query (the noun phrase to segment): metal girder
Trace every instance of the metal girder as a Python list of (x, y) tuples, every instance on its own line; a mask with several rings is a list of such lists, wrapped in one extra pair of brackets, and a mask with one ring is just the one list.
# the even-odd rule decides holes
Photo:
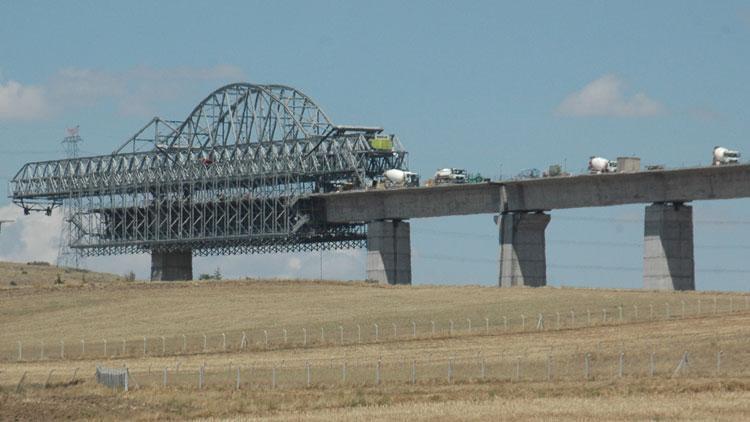
[(196, 254), (244, 253), (313, 250), (321, 248), (362, 247), (366, 238), (365, 227), (360, 224), (327, 225), (316, 218), (318, 212), (306, 198), (311, 193), (330, 192), (338, 186), (363, 187), (371, 180), (379, 180), (388, 168), (407, 169), (407, 153), (394, 136), (391, 149), (373, 148), (371, 141), (381, 128), (334, 125), (314, 101), (296, 89), (281, 85), (258, 85), (239, 83), (220, 88), (201, 101), (183, 122), (155, 118), (109, 155), (28, 163), (21, 168), (11, 182), (12, 200), (28, 210), (49, 209), (64, 203), (75, 209), (70, 219), (74, 240), (71, 246), (89, 255), (113, 254), (152, 250), (194, 250)]

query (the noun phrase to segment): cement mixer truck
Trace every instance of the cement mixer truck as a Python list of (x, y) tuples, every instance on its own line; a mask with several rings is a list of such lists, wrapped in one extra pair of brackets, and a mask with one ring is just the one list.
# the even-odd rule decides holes
[(591, 156), (588, 165), (588, 169), (591, 174), (612, 173), (617, 172), (617, 162), (609, 160), (605, 158), (601, 157)]
[(396, 169), (391, 169), (384, 172), (383, 177), (383, 181), (386, 188), (409, 187), (419, 187), (419, 176), (417, 173)]
[(732, 164), (737, 164), (740, 156), (740, 152), (728, 149), (724, 147), (716, 146), (713, 150), (713, 157), (712, 166), (718, 166)]

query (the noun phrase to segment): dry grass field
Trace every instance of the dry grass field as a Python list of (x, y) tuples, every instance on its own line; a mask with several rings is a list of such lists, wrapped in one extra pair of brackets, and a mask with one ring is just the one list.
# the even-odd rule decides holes
[[(0, 419), (225, 419), (318, 420), (540, 420), (747, 419), (750, 415), (750, 314), (747, 295), (719, 293), (677, 293), (571, 288), (507, 289), (473, 286), (378, 286), (359, 282), (279, 281), (246, 281), (159, 283), (126, 282), (120, 277), (86, 273), (86, 281), (56, 285), (46, 281), (57, 269), (3, 263), (0, 286)], [(126, 393), (96, 384), (93, 375), (96, 365), (130, 368), (134, 386)], [(17, 277), (21, 269), (32, 268), (19, 283), (11, 287), (6, 276)], [(198, 389), (200, 367), (205, 367), (205, 387)], [(685, 352), (689, 352), (689, 364), (678, 370)], [(242, 376), (239, 390), (235, 389), (238, 368)], [(65, 357), (58, 352), (61, 339), (66, 347)], [(247, 335), (247, 346), (239, 343), (243, 332)], [(22, 342), (23, 354), (19, 360), (17, 342)], [(169, 378), (163, 387), (165, 369)]]

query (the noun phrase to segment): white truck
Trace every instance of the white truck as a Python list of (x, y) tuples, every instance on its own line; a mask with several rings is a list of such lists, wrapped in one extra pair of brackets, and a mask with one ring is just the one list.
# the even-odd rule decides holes
[(612, 161), (602, 157), (592, 156), (589, 160), (588, 165), (588, 169), (591, 174), (612, 173), (617, 172), (617, 161)]
[(384, 184), (386, 188), (403, 187), (419, 187), (419, 175), (413, 172), (396, 169), (391, 169), (384, 172), (383, 177)]
[(437, 170), (433, 179), (435, 185), (444, 184), (460, 184), (466, 182), (467, 177), (465, 169), (453, 168), (443, 168)]
[(712, 166), (718, 166), (730, 164), (736, 164), (739, 162), (740, 152), (738, 151), (730, 150), (724, 147), (716, 146), (713, 150), (713, 157)]

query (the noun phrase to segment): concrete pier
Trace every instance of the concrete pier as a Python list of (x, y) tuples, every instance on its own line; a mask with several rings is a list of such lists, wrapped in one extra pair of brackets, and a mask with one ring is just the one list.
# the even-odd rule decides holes
[(523, 286), (530, 286), (537, 287), (546, 285), (546, 263), (545, 230), (550, 220), (550, 215), (542, 213), (515, 212), (502, 214), (500, 220), (500, 270), (499, 283), (500, 287)]
[(368, 223), (368, 236), (367, 240), (368, 246), (366, 275), (368, 280), (375, 280), (380, 283), (395, 284), (411, 284), (411, 260), (410, 227), (409, 223), (401, 220), (383, 220)]
[(189, 249), (185, 251), (177, 251), (171, 252), (151, 251), (151, 281), (166, 281), (189, 280), (193, 280), (192, 267), (192, 253)]
[(692, 207), (679, 203), (656, 203), (645, 208), (644, 249), (644, 262), (643, 285), (645, 289), (668, 290), (695, 290), (693, 230)]

